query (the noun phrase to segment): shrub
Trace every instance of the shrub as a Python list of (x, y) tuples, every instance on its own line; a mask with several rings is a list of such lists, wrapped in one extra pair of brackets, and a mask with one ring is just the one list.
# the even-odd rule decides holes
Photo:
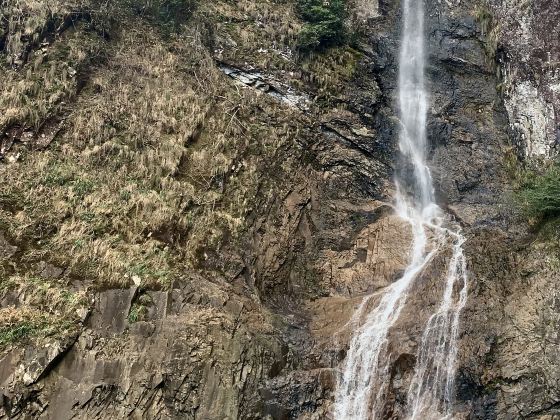
[(347, 15), (346, 4), (344, 0), (332, 0), (328, 1), (320, 0), (299, 0), (297, 7), (298, 14), (306, 22), (299, 35), (297, 47), (299, 51), (304, 53), (315, 50), (319, 50), (344, 43), (347, 36), (344, 21)]
[(517, 195), (518, 202), (528, 217), (538, 219), (544, 219), (560, 215), (560, 164), (556, 164), (551, 167), (542, 175), (537, 175), (527, 176), (523, 185)]

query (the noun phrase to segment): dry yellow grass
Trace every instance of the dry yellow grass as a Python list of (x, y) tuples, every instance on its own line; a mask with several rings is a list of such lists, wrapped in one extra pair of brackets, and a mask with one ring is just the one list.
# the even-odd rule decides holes
[(296, 17), (293, 2), (280, 3), (267, 0), (242, 0), (234, 2), (222, 1), (204, 2), (201, 8), (209, 15), (214, 16), (216, 23), (216, 35), (220, 43), (228, 46), (217, 54), (222, 60), (242, 63), (247, 60), (252, 66), (269, 71), (292, 71), (295, 67), (292, 51), (302, 24)]
[[(16, 163), (0, 166), (0, 176), (7, 180), (13, 172), (22, 176), (0, 187), (2, 197), (18, 197), (22, 208), (13, 214), (4, 214), (1, 220), (16, 241), (33, 243), (28, 259), (43, 258), (70, 269), (71, 275), (90, 279), (103, 287), (129, 284), (133, 276), (138, 276), (146, 287), (167, 287), (183, 268), (195, 266), (206, 248), (219, 249), (224, 237), (235, 238), (241, 231), (258, 187), (257, 169), (296, 131), (286, 123), (280, 128), (267, 126), (268, 117), (260, 118), (253, 115), (254, 103), (270, 110), (270, 99), (257, 92), (235, 88), (215, 67), (195, 29), (162, 41), (157, 30), (140, 19), (131, 17), (130, 25), (112, 35), (119, 41), (110, 46), (108, 64), (93, 68), (86, 88), (76, 97), (75, 83), (64, 72), (71, 62), (89, 59), (88, 54), (101, 48), (90, 38), (88, 52), (72, 50), (76, 42), (86, 45), (79, 28), (67, 34), (48, 49), (47, 58), (59, 48), (70, 51), (62, 60), (46, 61), (57, 67), (36, 83), (37, 67), (31, 62), (3, 85), (4, 92), (23, 84), (32, 84), (36, 90), (27, 108), (20, 92), (3, 96), (2, 108), (11, 110), (12, 121), (40, 123), (58, 109), (40, 105), (58, 102), (45, 96), (51, 91), (73, 102), (68, 108), (62, 132), (50, 149), (39, 153), (26, 151)], [(247, 13), (261, 13), (244, 1)], [(35, 118), (29, 110), (40, 111)]]
[(72, 331), (85, 316), (89, 302), (85, 291), (71, 292), (62, 284), (37, 277), (32, 277), (27, 276), (12, 276), (2, 279), (1, 288), (3, 294), (11, 293), (20, 297), (18, 306), (9, 306), (0, 308), (0, 346), (8, 345), (15, 341), (27, 338), (55, 335)]
[[(12, 334), (50, 334), (49, 325), (71, 330), (77, 323), (76, 311), (87, 304), (86, 289), (77, 294), (69, 292), (75, 279), (92, 289), (128, 286), (139, 280), (142, 288), (167, 288), (187, 270), (204, 268), (207, 259), (220, 254), (222, 248), (242, 237), (247, 228), (247, 219), (257, 204), (267, 206), (278, 193), (273, 186), (275, 177), (289, 176), (289, 163), (277, 156), (293, 143), (299, 129), (297, 111), (281, 105), (262, 92), (238, 87), (218, 70), (204, 41), (205, 25), (216, 25), (218, 36), (226, 29), (243, 41), (233, 53), (238, 60), (262, 47), (272, 52), (254, 54), (259, 65), (271, 67), (271, 71), (294, 67), (294, 61), (283, 54), (293, 42), (299, 27), (289, 3), (278, 5), (266, 1), (202, 2), (193, 22), (174, 33), (133, 12), (126, 1), (111, 2), (111, 11), (96, 9), (102, 2), (11, 0), (1, 13), (11, 23), (5, 64), (0, 67), (0, 132), (14, 126), (38, 134), (50, 120), (60, 121), (61, 128), (53, 142), (44, 151), (17, 144), (12, 151), (13, 158), (0, 163), (0, 230), (22, 250), (13, 264), (3, 264), (0, 279), (1, 295), (13, 290), (25, 290), (29, 298), (0, 314), (0, 330)], [(16, 63), (30, 38), (20, 35), (41, 33), (48, 19), (63, 20), (67, 13), (92, 13), (91, 21), (79, 21), (43, 45), (34, 45), (24, 61)], [(36, 263), (44, 260), (66, 270), (60, 280), (37, 280)], [(98, 27), (109, 28), (110, 36), (105, 38)], [(228, 28), (227, 20), (239, 21)], [(217, 258), (218, 264), (227, 265), (227, 261)]]
[(301, 70), (298, 72), (300, 83), (315, 86), (317, 99), (324, 105), (334, 102), (341, 97), (345, 90), (348, 83), (354, 75), (361, 53), (347, 46), (333, 48), (321, 54), (308, 57), (301, 63)]
[(32, 43), (38, 41), (41, 33), (46, 26), (49, 20), (57, 16), (62, 16), (70, 12), (75, 5), (74, 2), (59, 0), (6, 0), (2, 2), (0, 10), (0, 20), (7, 23), (6, 47), (6, 60), (9, 64), (18, 65), (23, 63), (26, 46), (24, 40), (27, 39), (27, 43)]

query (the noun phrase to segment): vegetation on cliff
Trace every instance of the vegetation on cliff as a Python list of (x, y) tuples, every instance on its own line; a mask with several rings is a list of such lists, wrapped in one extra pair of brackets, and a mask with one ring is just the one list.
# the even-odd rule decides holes
[[(243, 264), (239, 256), (224, 258), (222, 251), (239, 240), (254, 220), (257, 206), (270, 207), (291, 175), (288, 162), (277, 155), (295, 146), (305, 115), (296, 117), (293, 109), (278, 106), (270, 97), (252, 89), (239, 89), (219, 70), (216, 61), (263, 69), (293, 87), (308, 90), (323, 107), (339, 103), (349, 80), (353, 77), (360, 54), (347, 46), (334, 47), (345, 40), (346, 3), (309, 1), (276, 3), (267, 1), (123, 0), (109, 2), (94, 0), (7, 0), (0, 7), (0, 178), (0, 246), (13, 251), (1, 262), (0, 297), (9, 303), (9, 312), (0, 313), (1, 345), (17, 339), (75, 331), (91, 304), (91, 292), (108, 288), (138, 286), (140, 297), (145, 290), (168, 289), (189, 270), (239, 271)], [(295, 59), (298, 40), (307, 30), (317, 35), (317, 48), (332, 47), (324, 55)], [(152, 302), (132, 305), (129, 320), (140, 320)], [(250, 293), (269, 293), (264, 283)], [(226, 49), (214, 49), (215, 44), (230, 46)], [(266, 171), (270, 177), (257, 176)]]
[[(0, 2), (0, 351), (2, 384), (6, 384), (0, 415), (11, 418), (63, 417), (98, 418), (207, 418), (328, 417), (337, 370), (332, 364), (347, 355), (348, 321), (360, 297), (387, 286), (404, 271), (411, 239), (405, 222), (391, 214), (392, 172), (398, 151), (393, 149), (400, 125), (393, 109), (401, 2), (264, 0), (6, 0)], [(460, 409), (482, 415), (529, 416), (557, 405), (553, 395), (541, 392), (557, 385), (557, 295), (557, 239), (518, 244), (519, 227), (512, 227), (501, 197), (510, 187), (499, 161), (508, 136), (507, 117), (495, 92), (496, 78), (484, 55), (495, 58), (494, 26), (505, 21), (470, 3), (428, 1), (429, 32), (438, 52), (430, 56), (429, 77), (435, 114), (430, 116), (431, 162), (439, 195), (464, 226), (473, 292), (462, 321), (458, 384)], [(410, 349), (422, 338), (412, 326), (426, 319), (440, 291), (432, 282), (439, 270), (427, 269), (394, 331), (390, 410), (396, 415), (404, 405), (415, 362)], [(354, 18), (365, 24), (367, 44), (355, 43), (345, 30), (358, 31)], [(289, 95), (306, 98), (304, 107), (292, 106), (281, 99)], [(297, 44), (307, 32), (313, 49), (304, 54)], [(554, 219), (541, 225), (540, 233), (559, 231)], [(304, 3), (320, 13), (305, 18), (298, 6)], [(229, 74), (250, 76), (247, 84)], [(522, 188), (531, 189), (540, 183), (535, 179)], [(344, 3), (349, 10), (331, 8)]]
[(534, 171), (528, 171), (524, 174), (520, 189), (517, 195), (517, 199), (525, 214), (530, 218), (539, 221), (560, 216), (560, 164), (552, 164), (544, 173), (538, 174)]
[(323, 49), (331, 46), (340, 45), (344, 43), (347, 37), (344, 21), (347, 16), (347, 8), (345, 0), (333, 0), (326, 2), (322, 0), (298, 0), (297, 9), (300, 16), (306, 22), (299, 35), (297, 47), (303, 53)]
[[(228, 2), (204, 2), (197, 7), (193, 1), (174, 0), (101, 2), (94, 0), (12, 0), (2, 3), (0, 29), (0, 140), (1, 144), (0, 227), (14, 256), (1, 261), (1, 297), (15, 303), (8, 314), (0, 313), (0, 330), (6, 332), (1, 343), (42, 333), (51, 334), (51, 325), (67, 329), (81, 320), (87, 299), (68, 305), (67, 299), (79, 283), (80, 296), (90, 290), (137, 285), (144, 289), (169, 288), (188, 269), (203, 269), (218, 262), (217, 271), (236, 270), (240, 262), (216, 257), (220, 249), (238, 240), (257, 200), (271, 201), (276, 196), (269, 192), (276, 176), (282, 178), (284, 163), (273, 158), (299, 130), (288, 108), (275, 108), (271, 99), (252, 90), (239, 90), (219, 71), (210, 52), (211, 39), (225, 29), (246, 36), (243, 24), (220, 26), (224, 15), (268, 15), (271, 27), (251, 26), (261, 31), (254, 36), (264, 45), (278, 45), (278, 34), (294, 32), (274, 15), (269, 2), (257, 9), (251, 0), (232, 5)], [(15, 299), (38, 277), (50, 293), (34, 294), (33, 302)], [(267, 179), (256, 177), (264, 166), (275, 175)], [(142, 311), (132, 307), (131, 319), (141, 318)], [(41, 268), (46, 264), (56, 274), (50, 275)], [(284, 37), (286, 45), (294, 45), (294, 38)], [(262, 112), (255, 113), (255, 103)]]

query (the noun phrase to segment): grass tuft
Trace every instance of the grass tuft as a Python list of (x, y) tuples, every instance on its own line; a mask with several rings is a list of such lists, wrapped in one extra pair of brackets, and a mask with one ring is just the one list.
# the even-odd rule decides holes
[(519, 204), (524, 213), (531, 219), (536, 220), (541, 220), (553, 218), (560, 216), (560, 164), (554, 164), (542, 174), (537, 174), (533, 172), (526, 173), (522, 186), (516, 197)]

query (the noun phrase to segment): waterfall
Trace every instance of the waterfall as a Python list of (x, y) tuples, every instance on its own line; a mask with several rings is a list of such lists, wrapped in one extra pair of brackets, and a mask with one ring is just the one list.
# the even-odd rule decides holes
[(403, 0), (403, 30), (400, 54), (398, 98), (401, 124), (399, 147), (404, 159), (412, 169), (413, 179), (408, 181), (406, 190), (414, 190), (412, 196), (405, 192), (404, 179), (397, 180), (396, 208), (398, 215), (410, 224), (413, 235), (410, 263), (401, 278), (386, 288), (381, 296), (377, 293), (366, 297), (350, 321), (355, 330), (339, 377), (334, 408), (334, 418), (338, 420), (357, 420), (383, 418), (390, 378), (390, 366), (391, 358), (388, 335), (406, 304), (413, 282), (438, 253), (451, 250), (451, 254), (445, 279), (444, 291), (436, 311), (429, 319), (418, 347), (417, 360), (413, 377), (408, 390), (406, 416), (411, 419), (444, 419), (452, 416), (455, 368), (460, 314), (467, 300), (467, 284), (466, 262), (462, 247), (465, 240), (457, 227), (445, 227), (449, 220), (435, 202), (433, 184), (427, 161), (427, 146), (426, 125), (428, 105), (428, 95), (425, 88), (424, 68), (425, 64), (423, 0)]

